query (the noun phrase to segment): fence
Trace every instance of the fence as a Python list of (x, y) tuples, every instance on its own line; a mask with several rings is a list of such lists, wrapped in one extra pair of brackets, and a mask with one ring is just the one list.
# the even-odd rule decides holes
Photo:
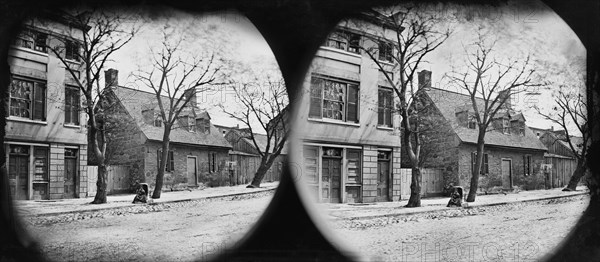
[[(422, 178), (421, 189), (421, 195), (424, 196), (435, 195), (443, 193), (443, 189), (444, 185), (443, 178), (442, 169), (438, 169), (423, 168), (421, 171)], [(409, 199), (411, 190), (410, 188), (412, 176), (412, 169), (408, 168), (402, 168), (400, 173), (401, 177), (401, 199)]]
[[(107, 169), (107, 194), (111, 194), (122, 193), (129, 191), (130, 184), (129, 177), (129, 170), (128, 166), (109, 166)], [(88, 196), (92, 196), (96, 193), (97, 187), (96, 185), (98, 173), (98, 166), (87, 166), (88, 184)]]

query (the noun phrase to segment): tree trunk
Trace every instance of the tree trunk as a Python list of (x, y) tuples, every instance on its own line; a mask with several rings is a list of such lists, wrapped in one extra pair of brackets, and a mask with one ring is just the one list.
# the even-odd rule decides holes
[(265, 155), (266, 161), (261, 161), (261, 164), (255, 174), (252, 181), (247, 187), (248, 188), (259, 188), (262, 181), (272, 164), (276, 158), (277, 157), (273, 157), (273, 155)]
[(170, 126), (169, 130), (165, 130), (163, 138), (162, 147), (162, 154), (160, 162), (157, 168), (157, 174), (156, 178), (155, 187), (152, 196), (153, 199), (159, 199), (161, 196), (162, 189), (166, 165), (168, 161), (169, 149), (169, 144)]
[(583, 176), (585, 175), (586, 167), (585, 161), (579, 159), (577, 163), (577, 166), (569, 181), (568, 185), (562, 190), (565, 191), (575, 191), (577, 186), (577, 185)]
[(98, 167), (98, 176), (96, 185), (97, 187), (97, 191), (94, 200), (90, 203), (93, 204), (102, 204), (107, 203), (107, 170), (106, 166), (102, 162)]
[[(480, 131), (478, 135), (477, 148), (477, 155), (476, 164), (472, 171), (472, 175), (470, 183), (469, 193), (466, 202), (474, 202), (476, 198), (478, 186), (480, 170), (481, 170), (484, 154), (483, 156), (484, 147), (485, 141), (484, 143), (485, 132)], [(484, 131), (487, 128), (483, 128)]]
[(406, 206), (404, 207), (420, 207), (421, 205), (421, 182), (422, 178), (421, 173), (421, 168), (419, 167), (414, 167), (414, 164), (412, 170), (411, 187), (410, 185), (411, 190), (411, 194), (408, 202)]

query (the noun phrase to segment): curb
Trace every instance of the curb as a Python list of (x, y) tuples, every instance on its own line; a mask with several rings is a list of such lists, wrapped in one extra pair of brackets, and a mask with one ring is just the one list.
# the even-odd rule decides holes
[[(440, 212), (449, 211), (447, 210), (461, 209), (459, 208), (453, 208), (451, 209), (444, 206), (443, 209), (425, 210), (418, 210), (409, 212), (386, 214), (363, 216), (341, 217), (335, 217), (334, 220), (348, 220), (352, 221), (361, 220), (365, 220), (381, 218), (397, 217), (402, 216), (433, 213)], [(484, 204), (468, 205), (470, 206), (461, 208), (468, 209), (481, 207), (492, 206), (507, 205), (511, 204), (531, 202), (541, 201), (548, 200), (573, 197), (578, 196), (584, 195), (588, 195), (590, 191), (585, 191), (567, 195), (552, 196), (523, 200), (499, 202)]]
[[(102, 207), (101, 206), (96, 208), (81, 210), (77, 210), (61, 211), (44, 213), (32, 214), (25, 214), (21, 216), (28, 217), (36, 217), (51, 216), (68, 214), (75, 213), (89, 213), (99, 211), (128, 208), (137, 206), (152, 205), (156, 205), (172, 203), (188, 202), (200, 200), (214, 200), (245, 195), (254, 195), (267, 192), (274, 191), (278, 188), (277, 187), (251, 192), (247, 192), (237, 193), (222, 195), (209, 196), (192, 198), (176, 199), (150, 203), (142, 204), (133, 204), (128, 201), (128, 204), (120, 206)], [(121, 201), (114, 201), (117, 202), (123, 202)]]

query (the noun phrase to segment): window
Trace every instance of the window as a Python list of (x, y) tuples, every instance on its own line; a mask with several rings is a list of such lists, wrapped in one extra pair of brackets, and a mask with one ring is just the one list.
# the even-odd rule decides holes
[(477, 122), (474, 116), (469, 116), (468, 123), (468, 128), (471, 129), (476, 129), (477, 123)]
[(312, 183), (318, 183), (318, 170), (319, 148), (314, 146), (304, 146), (303, 150), (304, 168), (306, 174), (306, 178), (307, 182)]
[(80, 117), (80, 91), (78, 87), (66, 86), (65, 89), (65, 124), (79, 125)]
[[(197, 130), (202, 133), (206, 134), (210, 134), (210, 120), (208, 119), (203, 118), (200, 118), (196, 119), (196, 130)], [(223, 132), (225, 132), (224, 130)]]
[(48, 34), (39, 32), (32, 30), (23, 30), (17, 37), (14, 42), (14, 45), (17, 46), (30, 49), (41, 52), (47, 53), (47, 44)]
[(209, 152), (209, 172), (217, 172), (218, 170), (217, 156), (216, 152)]
[[(486, 175), (489, 174), (489, 170), (488, 155), (487, 153), (484, 153), (483, 157), (483, 161), (481, 169), (480, 174)], [(472, 152), (471, 157), (472, 167), (471, 165), (472, 171), (475, 170), (477, 158), (477, 152)]]
[(65, 57), (67, 59), (76, 61), (80, 61), (80, 56), (79, 43), (70, 40), (66, 40), (65, 43), (65, 52), (66, 50)]
[(19, 117), (35, 120), (45, 121), (46, 87), (45, 83), (13, 77), (10, 87), (9, 115)]
[(350, 122), (358, 122), (358, 101), (359, 89), (357, 84), (353, 83), (334, 80), (316, 77), (313, 77), (311, 80), (309, 117), (314, 118), (326, 118)]
[[(167, 162), (165, 166), (165, 170), (166, 172), (170, 172), (174, 171), (174, 155), (172, 150), (169, 150), (167, 160)], [(160, 166), (160, 162), (162, 157), (162, 149), (158, 149), (157, 152), (157, 165)]]
[(393, 62), (393, 48), (392, 44), (385, 42), (380, 42), (379, 45), (379, 58), (377, 59), (388, 62)]
[(510, 134), (510, 129), (509, 120), (507, 119), (502, 119), (502, 123), (503, 131), (504, 134)]
[(381, 126), (392, 127), (392, 119), (393, 101), (392, 90), (388, 89), (380, 88), (378, 92), (378, 125)]
[(157, 115), (154, 119), (153, 124), (155, 127), (162, 127), (162, 119), (159, 117)]
[(354, 53), (360, 53), (360, 35), (354, 33), (341, 31), (336, 31), (330, 35), (328, 39), (325, 44), (325, 46), (331, 47), (342, 50)]
[(48, 148), (44, 147), (34, 147), (34, 164), (35, 166), (34, 181), (48, 181)]
[(533, 172), (531, 162), (531, 155), (524, 155), (523, 157), (524, 175), (527, 176), (531, 175)]
[(348, 149), (347, 152), (347, 172), (348, 176), (347, 183), (352, 184), (361, 184), (362, 179), (361, 176), (361, 150), (355, 149)]

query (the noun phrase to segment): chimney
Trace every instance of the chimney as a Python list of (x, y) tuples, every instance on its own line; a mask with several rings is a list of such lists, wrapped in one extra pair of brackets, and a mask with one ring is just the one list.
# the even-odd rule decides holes
[(187, 106), (192, 107), (197, 107), (197, 99), (196, 90), (195, 88), (191, 88), (185, 91), (186, 95), (187, 96), (191, 96), (191, 97), (187, 105)]
[(510, 90), (503, 90), (499, 92), (498, 96), (500, 97), (500, 102), (502, 98), (503, 100), (506, 95), (507, 97), (503, 105), (504, 108), (508, 109), (512, 109), (512, 105), (511, 101)]
[(118, 87), (118, 70), (110, 68), (111, 69), (106, 70), (105, 73), (105, 87)]
[(418, 89), (425, 88), (430, 88), (431, 86), (431, 74), (432, 72), (427, 70), (423, 70), (419, 72), (418, 73)]

